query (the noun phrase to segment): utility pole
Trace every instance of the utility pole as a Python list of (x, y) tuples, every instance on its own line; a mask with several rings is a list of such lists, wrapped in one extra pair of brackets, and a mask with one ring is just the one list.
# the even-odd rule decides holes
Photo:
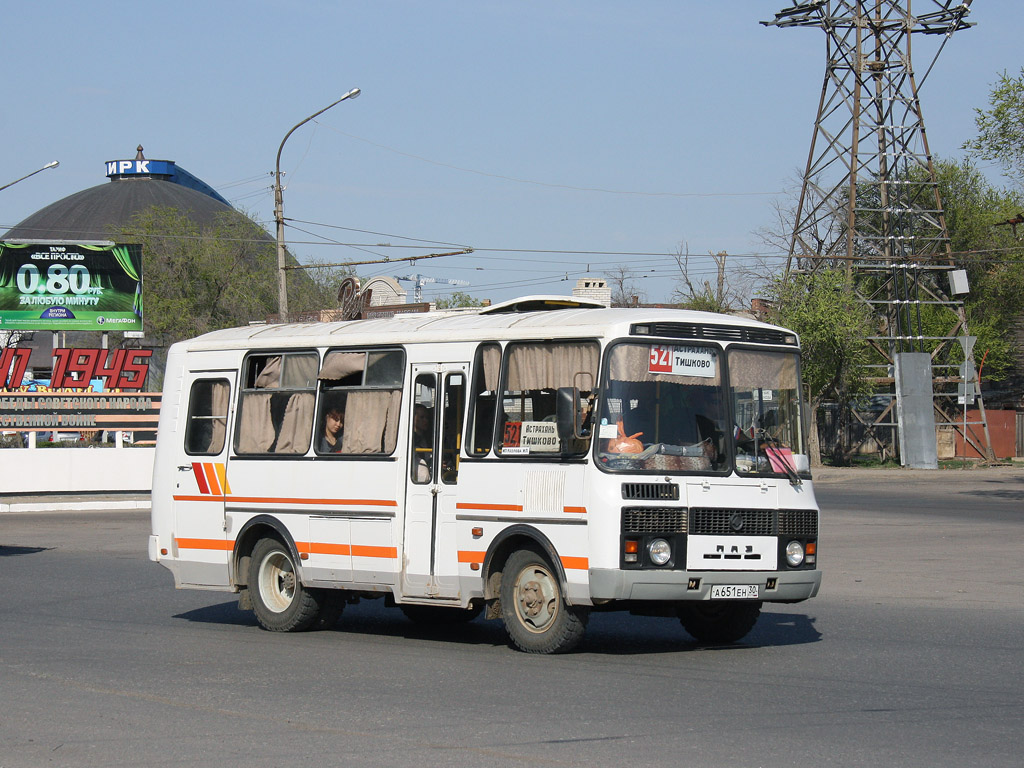
[(283, 192), (281, 181), (280, 160), (285, 143), (295, 130), (345, 100), (358, 97), (361, 92), (360, 88), (354, 88), (346, 93), (339, 99), (301, 121), (291, 128), (284, 137), (279, 147), (276, 158), (275, 171), (274, 196), (275, 200), (274, 213), (276, 225), (279, 306), (278, 311), (280, 322), (287, 322), (288, 312), (288, 305), (286, 271), (286, 253), (284, 237)]

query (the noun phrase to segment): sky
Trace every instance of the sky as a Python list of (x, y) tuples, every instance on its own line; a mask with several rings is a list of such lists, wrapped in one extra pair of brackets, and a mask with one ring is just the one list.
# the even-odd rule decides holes
[[(825, 33), (818, 29), (783, 29), (760, 26), (791, 0), (461, 0), (352, 0), (119, 2), (90, 3), (35, 0), (5, 20), (3, 58), (5, 109), (0, 186), (57, 159), (60, 164), (0, 192), (0, 232), (58, 199), (104, 182), (107, 160), (132, 159), (140, 143), (149, 159), (173, 160), (273, 231), (273, 173), (277, 149), (292, 126), (358, 86), (362, 92), (294, 131), (282, 152), (287, 243), (301, 262), (391, 261), (357, 267), (360, 277), (418, 275), (467, 284), (424, 283), (426, 300), (460, 291), (495, 302), (530, 294), (570, 294), (578, 279), (629, 267), (647, 301), (670, 301), (680, 275), (674, 254), (689, 251), (692, 281), (712, 278), (711, 252), (728, 251), (732, 267), (754, 260), (783, 264), (786, 256), (766, 245), (757, 233), (776, 222), (775, 206), (788, 200), (806, 162), (825, 66)], [(920, 91), (932, 153), (940, 157), (960, 157), (999, 73), (1017, 74), (1024, 65), (1024, 4), (1017, 0), (974, 0), (968, 20), (977, 25), (951, 36)], [(913, 60), (918, 76), (931, 64), (942, 38), (916, 35)], [(473, 254), (405, 262), (398, 259), (465, 249)], [(918, 13), (936, 7), (929, 0), (909, 0)], [(995, 183), (1003, 183), (997, 167), (981, 166)]]

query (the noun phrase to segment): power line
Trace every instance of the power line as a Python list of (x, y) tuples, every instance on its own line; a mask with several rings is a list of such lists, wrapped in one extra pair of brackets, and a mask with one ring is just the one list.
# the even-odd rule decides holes
[(519, 183), (564, 190), (645, 197), (664, 197), (697, 198), (761, 196), (769, 196), (783, 194), (779, 192), (710, 192), (706, 193), (694, 192), (685, 193), (675, 192), (651, 192), (632, 190), (621, 190), (598, 187), (585, 187), (565, 184), (544, 182), (482, 171), (442, 162), (410, 153), (352, 134), (342, 131), (324, 123), (323, 126), (339, 134), (389, 152), (437, 166), (481, 176)]

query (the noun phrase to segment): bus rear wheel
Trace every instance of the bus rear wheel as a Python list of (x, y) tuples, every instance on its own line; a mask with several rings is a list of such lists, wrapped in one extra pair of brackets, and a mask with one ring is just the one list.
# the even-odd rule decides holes
[(544, 556), (533, 550), (518, 550), (510, 556), (502, 572), (500, 598), (503, 622), (512, 644), (524, 652), (541, 654), (566, 652), (572, 650), (582, 639), (589, 613), (587, 608), (567, 605), (556, 572)]
[(265, 538), (258, 541), (251, 555), (248, 578), (248, 584), (257, 621), (266, 630), (284, 632), (303, 631), (314, 626), (325, 610), (326, 597), (319, 592), (304, 587), (299, 580), (293, 559), (288, 547), (277, 539)]
[(678, 608), (678, 615), (681, 623), (686, 632), (699, 642), (706, 644), (727, 644), (739, 641), (749, 633), (760, 615), (761, 603), (756, 601), (746, 602), (709, 602), (685, 603)]

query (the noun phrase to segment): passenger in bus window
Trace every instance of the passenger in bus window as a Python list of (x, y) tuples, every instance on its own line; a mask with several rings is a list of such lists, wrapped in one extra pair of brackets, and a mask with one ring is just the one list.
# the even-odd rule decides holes
[(426, 406), (418, 404), (414, 407), (413, 422), (413, 444), (416, 463), (416, 482), (429, 482), (431, 473), (433, 441), (433, 426), (430, 412)]
[(414, 446), (418, 449), (428, 449), (432, 448), (432, 421), (430, 413), (427, 407), (423, 405), (416, 405), (414, 409), (413, 427), (414, 435)]
[(325, 410), (324, 423), (324, 432), (319, 442), (318, 453), (336, 453), (341, 451), (344, 422), (343, 409), (337, 405), (331, 405)]

